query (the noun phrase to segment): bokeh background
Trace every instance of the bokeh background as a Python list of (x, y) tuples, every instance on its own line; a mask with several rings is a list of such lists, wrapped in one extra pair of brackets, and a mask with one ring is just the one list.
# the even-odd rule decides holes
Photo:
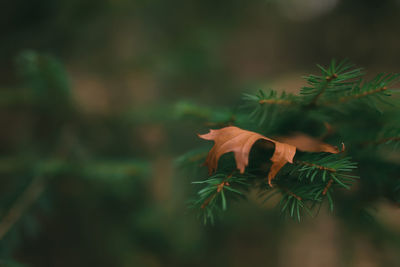
[[(15, 0), (0, 2), (0, 266), (399, 266), (399, 246), (385, 240), (359, 225), (352, 225), (322, 211), (318, 217), (299, 224), (277, 218), (271, 207), (262, 205), (250, 194), (248, 203), (239, 203), (229, 209), (225, 216), (214, 225), (205, 227), (187, 207), (187, 200), (193, 195), (192, 176), (178, 168), (177, 157), (201, 144), (195, 134), (206, 127), (193, 117), (209, 116), (208, 107), (234, 109), (241, 105), (241, 93), (270, 88), (296, 92), (304, 83), (300, 76), (316, 72), (315, 63), (326, 64), (333, 58), (347, 58), (368, 70), (368, 76), (381, 72), (398, 72), (400, 65), (400, 0), (280, 0), (225, 1), (143, 0)], [(394, 232), (400, 233), (400, 211), (383, 201), (375, 212), (380, 221)]]

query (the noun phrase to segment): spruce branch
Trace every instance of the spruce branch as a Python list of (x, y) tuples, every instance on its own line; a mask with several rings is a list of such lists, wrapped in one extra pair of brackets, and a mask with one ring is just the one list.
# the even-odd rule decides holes
[[(231, 174), (227, 176), (226, 177), (221, 183), (213, 184), (213, 186), (216, 186), (216, 191), (202, 203), (201, 207), (202, 209), (206, 208), (211, 201), (220, 193), (223, 194), (223, 192), (222, 192), (225, 186), (230, 186), (229, 182), (228, 181), (232, 176), (232, 174)], [(227, 209), (226, 208), (226, 205), (225, 196), (222, 196), (223, 202), (223, 210)]]
[(248, 107), (252, 109), (249, 116), (251, 120), (257, 120), (259, 125), (265, 124), (267, 118), (268, 118), (269, 126), (273, 124), (277, 117), (279, 113), (292, 107), (296, 107), (299, 102), (298, 97), (292, 94), (288, 94), (284, 91), (280, 94), (274, 90), (270, 90), (266, 92), (259, 90), (257, 94), (254, 95), (250, 94), (243, 94), (243, 98), (246, 102)]
[[(211, 107), (202, 106), (186, 101), (181, 101), (172, 106), (173, 114), (176, 119), (189, 118), (193, 120), (200, 121), (204, 126), (213, 127), (223, 127), (229, 125), (231, 125), (237, 121), (237, 116), (231, 111), (227, 109), (209, 108)], [(165, 111), (162, 113), (165, 114)]]
[[(271, 171), (273, 165), (265, 164), (266, 159), (271, 157), (271, 147), (260, 143), (253, 156), (249, 157), (251, 146), (239, 137), (233, 147), (222, 146), (238, 136), (234, 134), (219, 135), (219, 143), (222, 153), (234, 152), (235, 157), (238, 153), (246, 159), (243, 170), (245, 175), (234, 174), (230, 177), (227, 170), (235, 169), (234, 160), (221, 162), (218, 170), (223, 173), (215, 174), (200, 183), (205, 184), (204, 188), (198, 192), (198, 198), (192, 203), (202, 212), (205, 222), (214, 220), (214, 213), (227, 209), (227, 201), (238, 196), (244, 196), (243, 188), (253, 187), (259, 189), (264, 202), (277, 194), (280, 198), (277, 206), (282, 214), (300, 221), (304, 213), (313, 214), (313, 210), (327, 201), (331, 211), (336, 205), (334, 191), (341, 189), (349, 189), (359, 179), (358, 174), (365, 176), (365, 169), (358, 171), (358, 164), (345, 154), (361, 160), (360, 166), (365, 157), (374, 157), (367, 146), (392, 145), (395, 149), (400, 143), (399, 115), (393, 110), (389, 110), (384, 117), (375, 111), (380, 109), (379, 104), (395, 104), (399, 100), (392, 96), (393, 85), (400, 80), (400, 74), (379, 74), (371, 80), (364, 80), (364, 71), (345, 61), (337, 62), (333, 60), (328, 67), (317, 65), (321, 72), (320, 75), (310, 75), (306, 77), (309, 86), (301, 88), (299, 95), (293, 95), (270, 90), (266, 92), (260, 91), (256, 94), (245, 94), (244, 98), (251, 109), (247, 116), (255, 120), (258, 125), (257, 132), (270, 132), (280, 137), (279, 142), (295, 146), (298, 153), (274, 175), (273, 187), (265, 181), (265, 171)], [(329, 143), (344, 139), (351, 149), (344, 153), (344, 145), (341, 152), (336, 146), (333, 154), (318, 153), (322, 151), (333, 153), (329, 150), (313, 151), (310, 147), (320, 147), (320, 140), (328, 138)], [(218, 151), (213, 150), (215, 170), (220, 156)], [(362, 142), (361, 132), (372, 141), (365, 142), (364, 146), (356, 146)], [(286, 138), (282, 137), (294, 132), (301, 132), (297, 137)], [(326, 130), (321, 136), (321, 124), (325, 124)], [(369, 114), (367, 121), (358, 114)], [(395, 188), (398, 195), (400, 186), (395, 185), (390, 192)], [(390, 171), (385, 174), (393, 180), (393, 176)], [(347, 116), (347, 112), (353, 112), (354, 117)], [(245, 117), (246, 111), (236, 115)], [(249, 128), (256, 127), (246, 122)], [(320, 135), (320, 139), (309, 137)], [(206, 140), (217, 140), (215, 136)], [(220, 129), (213, 132), (224, 130)]]
[(351, 89), (344, 92), (338, 97), (333, 98), (326, 100), (323, 104), (328, 106), (331, 105), (337, 105), (350, 103), (350, 101), (353, 105), (356, 100), (360, 103), (364, 103), (375, 109), (381, 111), (377, 104), (377, 103), (381, 103), (386, 105), (395, 106), (398, 102), (395, 98), (391, 98), (393, 91), (388, 88), (399, 82), (400, 74), (388, 73), (390, 74), (380, 74), (376, 75), (376, 77), (369, 81), (359, 80)]
[[(319, 204), (323, 201), (321, 197), (315, 198), (312, 193), (316, 189), (306, 190), (305, 187), (299, 184), (297, 185), (291, 184), (281, 184), (279, 187), (281, 195), (281, 198), (277, 206), (281, 215), (291, 217), (291, 218), (300, 222), (304, 212), (313, 217), (312, 210), (316, 203)], [(313, 185), (307, 189), (314, 188), (316, 187)]]
[(396, 122), (394, 125), (387, 125), (382, 129), (378, 135), (374, 140), (369, 140), (365, 141), (360, 145), (364, 147), (374, 146), (389, 145), (395, 150), (399, 148), (400, 148), (400, 128)]
[(303, 101), (306, 106), (316, 106), (321, 98), (326, 99), (335, 96), (341, 92), (347, 91), (354, 87), (355, 84), (357, 84), (363, 75), (362, 69), (358, 68), (354, 68), (354, 64), (350, 64), (346, 61), (341, 61), (338, 65), (335, 60), (332, 60), (330, 65), (325, 68), (320, 65), (316, 65), (321, 71), (321, 75), (311, 75), (304, 77), (309, 85), (305, 87), (301, 88), (300, 93), (303, 97)]
[(333, 183), (333, 179), (331, 178), (328, 182), (322, 193), (322, 195), (326, 195), (329, 189), (332, 185)]
[(340, 158), (340, 155), (334, 154), (333, 155), (323, 156), (324, 155), (312, 156), (306, 156), (307, 161), (303, 160), (297, 160), (294, 162), (294, 166), (290, 173), (296, 175), (300, 181), (307, 178), (311, 183), (319, 177), (321, 178), (323, 182), (327, 182), (328, 178), (332, 179), (340, 185), (348, 189), (351, 184), (348, 183), (359, 177), (346, 174), (346, 172), (352, 172), (352, 170), (356, 169), (356, 163), (352, 162), (349, 157)]
[(257, 103), (262, 104), (268, 104), (285, 105), (289, 105), (293, 103), (293, 101), (282, 99), (262, 99)]
[[(205, 225), (209, 220), (213, 224), (216, 213), (227, 209), (227, 204), (228, 200), (235, 199), (239, 197), (244, 197), (242, 190), (247, 190), (249, 183), (248, 179), (254, 176), (247, 174), (240, 174), (235, 171), (229, 174), (217, 173), (213, 175), (205, 180), (201, 181), (191, 182), (194, 184), (201, 184), (206, 186), (199, 191), (198, 192), (198, 199), (192, 201), (191, 207), (200, 211), (200, 216), (202, 216)], [(221, 207), (218, 207), (220, 203)]]
[(388, 144), (398, 142), (400, 142), (400, 137), (398, 136), (394, 136), (392, 137), (388, 137), (380, 139), (367, 142), (365, 142), (362, 144), (366, 146), (369, 145), (377, 145)]
[(284, 192), (300, 201), (302, 200), (302, 197), (301, 197), (297, 195), (296, 194), (285, 187), (281, 186), (283, 187), (280, 187)]
[[(294, 219), (300, 221), (301, 215), (303, 210), (312, 216), (312, 211), (315, 206), (322, 204), (325, 198), (327, 199), (331, 210), (333, 210), (333, 201), (332, 193), (334, 187), (349, 189), (352, 184), (359, 177), (350, 174), (356, 167), (355, 163), (350, 161), (349, 157), (341, 158), (338, 154), (326, 156), (322, 154), (317, 156), (304, 155), (302, 160), (296, 160), (293, 165), (287, 166), (288, 172), (280, 175), (276, 181), (277, 186), (281, 189), (282, 195), (281, 202), (277, 205), (280, 207), (281, 213), (285, 214)], [(287, 209), (288, 204), (291, 208)], [(296, 210), (295, 214), (292, 210)], [(299, 214), (297, 212), (298, 208)]]
[(297, 161), (294, 163), (298, 164), (307, 165), (305, 166), (315, 167), (321, 170), (326, 170), (332, 172), (336, 172), (336, 170), (332, 168), (327, 167), (313, 163), (301, 161)]
[(333, 75), (327, 76), (325, 77), (325, 81), (322, 85), (318, 92), (312, 100), (309, 105), (311, 106), (316, 105), (318, 100), (325, 92), (329, 86), (330, 82), (339, 77), (337, 75), (336, 73), (331, 74)]
[(15, 223), (17, 223), (19, 219), (23, 216), (24, 212), (37, 200), (42, 193), (44, 189), (44, 181), (42, 176), (36, 176), (24, 191), (14, 203), (6, 214), (0, 222), (0, 241), (5, 236)]
[(383, 86), (383, 87), (375, 89), (368, 91), (364, 91), (364, 92), (352, 95), (345, 96), (340, 98), (339, 101), (339, 102), (343, 102), (342, 103), (350, 100), (357, 99), (359, 98), (368, 96), (374, 94), (379, 93), (388, 89), (386, 86)]

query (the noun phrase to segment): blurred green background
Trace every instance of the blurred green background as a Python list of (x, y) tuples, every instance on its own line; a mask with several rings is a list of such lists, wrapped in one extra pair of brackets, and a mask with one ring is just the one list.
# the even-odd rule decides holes
[[(241, 93), (269, 87), (295, 92), (304, 84), (300, 77), (315, 70), (315, 63), (326, 64), (333, 58), (347, 58), (368, 70), (371, 75), (381, 72), (398, 72), (400, 65), (400, 1), (392, 0), (281, 0), (224, 1), (98, 0), (15, 0), (0, 2), (0, 238), (0, 266), (399, 266), (398, 248), (362, 230), (360, 226), (351, 226), (323, 212), (318, 217), (299, 224), (277, 218), (271, 207), (262, 205), (250, 194), (248, 202), (231, 207), (224, 217), (213, 226), (204, 227), (187, 207), (187, 201), (193, 193), (191, 173), (179, 171), (176, 160), (179, 156), (202, 143), (195, 134), (208, 128), (194, 117), (209, 116), (210, 112), (205, 106), (235, 110), (240, 104)], [(376, 215), (391, 229), (400, 233), (400, 216), (398, 211), (383, 202)]]

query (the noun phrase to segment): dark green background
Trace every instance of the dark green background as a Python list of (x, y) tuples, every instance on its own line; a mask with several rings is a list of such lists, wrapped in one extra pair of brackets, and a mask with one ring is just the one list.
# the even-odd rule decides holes
[[(216, 107), (239, 107), (241, 93), (269, 87), (294, 91), (304, 84), (300, 77), (315, 70), (315, 63), (327, 64), (333, 58), (346, 58), (368, 69), (368, 73), (399, 71), (400, 45), (399, 30), (400, 1), (290, 0), (286, 1), (260, 0), (249, 1), (121, 0), (61, 1), (16, 0), (0, 2), (0, 221), (34, 179), (39, 176), (45, 178), (45, 191), (29, 207), (0, 242), (0, 266), (128, 266), (394, 266), (398, 261), (395, 248), (354, 229), (326, 214), (301, 224), (280, 220), (271, 209), (260, 205), (251, 196), (249, 203), (240, 203), (229, 209), (225, 217), (214, 226), (204, 227), (187, 207), (187, 201), (193, 192), (190, 175), (176, 170), (175, 158), (202, 143), (194, 134), (207, 128), (196, 120), (182, 115), (188, 103)], [(388, 223), (398, 230), (396, 211), (389, 210)], [(208, 112), (199, 108), (200, 117)]]

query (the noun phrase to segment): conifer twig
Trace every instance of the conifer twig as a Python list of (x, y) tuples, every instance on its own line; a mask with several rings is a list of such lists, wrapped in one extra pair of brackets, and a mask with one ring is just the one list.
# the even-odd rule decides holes
[(321, 170), (326, 170), (332, 172), (336, 172), (336, 169), (331, 168), (316, 164), (302, 161), (296, 161), (296, 163), (312, 167), (315, 167)]
[(352, 99), (356, 99), (371, 95), (377, 93), (387, 90), (387, 87), (385, 86), (378, 88), (374, 90), (368, 91), (363, 92), (358, 94), (341, 97), (339, 100), (340, 103), (346, 102)]
[(230, 185), (227, 180), (232, 177), (233, 173), (233, 172), (225, 178), (221, 183), (217, 185), (217, 190), (209, 197), (205, 200), (201, 206), (202, 209), (205, 209), (214, 198), (220, 193), (224, 186), (230, 186)]
[(370, 141), (366, 141), (361, 144), (361, 146), (375, 145), (379, 145), (384, 144), (390, 141), (394, 141), (396, 142), (400, 141), (400, 137), (398, 136), (392, 136), (394, 137), (389, 137), (377, 140)]
[(282, 99), (261, 99), (260, 101), (259, 99), (259, 104), (272, 104), (285, 105), (289, 105), (293, 103), (293, 101)]
[(318, 93), (313, 99), (310, 103), (309, 105), (312, 106), (316, 105), (319, 98), (321, 97), (328, 87), (331, 81), (337, 78), (339, 76), (335, 73), (329, 76), (325, 77), (326, 81), (324, 85)]
[(20, 196), (11, 207), (7, 213), (3, 218), (0, 223), (0, 241), (4, 237), (16, 222), (20, 219), (23, 214), (38, 198), (44, 190), (44, 184), (42, 176), (38, 176), (33, 179), (31, 183)]
[(281, 187), (286, 193), (300, 201), (302, 200), (302, 198), (291, 191), (285, 187)]
[(332, 177), (328, 182), (322, 193), (322, 195), (326, 195), (329, 189), (332, 185), (333, 181)]
[(391, 141), (400, 141), (400, 137), (398, 136), (394, 136), (396, 137), (390, 137), (382, 139), (376, 141), (376, 143), (381, 144)]

